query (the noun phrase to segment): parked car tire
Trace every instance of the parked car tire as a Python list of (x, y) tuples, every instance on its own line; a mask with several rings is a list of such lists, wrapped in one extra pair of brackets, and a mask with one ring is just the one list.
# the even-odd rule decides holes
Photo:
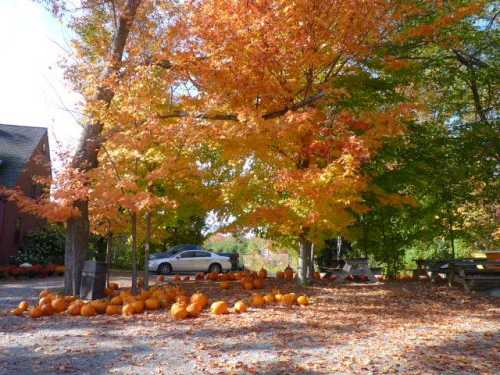
[(209, 266), (208, 271), (209, 273), (213, 272), (217, 273), (221, 273), (222, 272), (222, 268), (220, 264), (216, 263), (214, 263)]
[(172, 266), (168, 263), (163, 263), (159, 265), (158, 269), (158, 273), (161, 274), (166, 275), (171, 273), (172, 271)]

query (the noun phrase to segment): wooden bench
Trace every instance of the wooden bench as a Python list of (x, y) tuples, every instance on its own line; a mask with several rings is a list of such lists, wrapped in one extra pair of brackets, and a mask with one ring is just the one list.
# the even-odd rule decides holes
[(484, 290), (494, 288), (500, 288), (500, 262), (496, 261), (480, 260), (470, 261), (472, 260), (458, 260), (456, 261), (450, 262), (449, 267), (448, 281), (449, 285), (457, 284), (461, 284), (467, 292), (474, 290)]

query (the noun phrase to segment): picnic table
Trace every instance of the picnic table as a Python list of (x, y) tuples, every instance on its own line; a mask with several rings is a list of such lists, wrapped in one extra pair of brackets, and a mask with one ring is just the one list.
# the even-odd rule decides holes
[(474, 290), (483, 290), (495, 288), (500, 288), (500, 261), (490, 261), (488, 260), (479, 262), (463, 261), (460, 260), (451, 262), (449, 266), (450, 272), (449, 270), (448, 281), (449, 285), (458, 284), (462, 285), (467, 292)]
[(369, 266), (367, 258), (354, 258), (350, 259), (337, 260), (334, 267), (320, 267), (321, 271), (326, 272), (330, 274), (335, 274), (337, 278), (336, 282), (340, 283), (350, 276), (356, 277), (365, 276), (369, 282), (378, 282), (374, 275)]

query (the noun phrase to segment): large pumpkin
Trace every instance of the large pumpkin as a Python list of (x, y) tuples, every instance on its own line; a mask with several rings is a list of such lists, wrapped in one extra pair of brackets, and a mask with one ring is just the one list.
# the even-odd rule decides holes
[(103, 314), (107, 311), (106, 310), (108, 303), (105, 301), (99, 300), (95, 300), (90, 303), (94, 308), (95, 309), (97, 314)]
[(228, 304), (224, 301), (217, 301), (213, 303), (212, 304), (210, 308), (211, 312), (211, 313), (216, 315), (227, 314), (228, 312)]
[(160, 308), (160, 301), (156, 298), (152, 297), (145, 300), (145, 306), (147, 310), (156, 310)]
[(131, 304), (135, 312), (135, 313), (139, 314), (144, 312), (145, 308), (145, 305), (144, 301), (140, 300), (137, 300), (131, 303)]
[(67, 306), (65, 301), (64, 298), (55, 298), (57, 299), (52, 300), (51, 305), (55, 312), (59, 313), (65, 311)]
[(297, 303), (300, 305), (305, 306), (303, 305), (307, 305), (309, 304), (309, 300), (307, 296), (306, 295), (302, 295), (297, 298)]
[(119, 289), (119, 285), (116, 283), (112, 282), (110, 283), (109, 284), (109, 288), (114, 289), (112, 290), (116, 290)]
[(80, 315), (87, 317), (91, 317), (96, 315), (96, 311), (94, 307), (90, 304), (86, 304), (81, 307)]
[(48, 296), (47, 296), (40, 298), (39, 302), (39, 306), (41, 306), (45, 304), (51, 304), (52, 300), (52, 297)]
[(106, 308), (106, 312), (105, 310), (106, 315), (117, 315), (122, 313), (122, 306), (120, 305), (107, 305)]
[(252, 295), (251, 300), (251, 305), (254, 307), (262, 307), (265, 303), (263, 296), (257, 293), (256, 293)]
[(195, 303), (201, 305), (203, 309), (207, 304), (208, 304), (209, 300), (207, 296), (204, 293), (200, 292), (196, 292), (191, 296), (190, 301), (191, 303)]
[(176, 298), (176, 302), (181, 304), (188, 305), (190, 301), (190, 298), (186, 295), (178, 295)]
[(43, 314), (41, 307), (33, 307), (29, 312), (31, 318), (38, 318), (44, 315)]
[(282, 299), (282, 302), (287, 305), (292, 305), (296, 303), (297, 297), (295, 293), (288, 293), (284, 295)]
[(270, 294), (267, 294), (263, 297), (266, 303), (271, 303), (275, 302), (275, 298), (273, 294), (269, 293)]
[(69, 305), (67, 309), (67, 313), (74, 316), (80, 315), (81, 310), (82, 306), (82, 303), (78, 301), (74, 301)]
[(135, 312), (134, 308), (132, 304), (127, 304), (122, 306), (122, 315), (125, 316), (131, 316), (135, 314)]
[(40, 307), (44, 316), (48, 316), (53, 315), (55, 311), (54, 310), (51, 305), (52, 304), (44, 304), (40, 306)]
[(262, 289), (264, 287), (264, 283), (263, 279), (259, 278), (255, 278), (254, 280), (253, 278), (253, 287), (256, 289)]
[(174, 303), (171, 307), (170, 311), (171, 315), (174, 320), (180, 320), (185, 319), (188, 315), (187, 306), (184, 304), (178, 303)]
[(200, 305), (196, 303), (190, 303), (186, 308), (186, 310), (191, 317), (196, 317), (200, 314), (203, 309), (204, 308)]
[(42, 298), (50, 295), (51, 294), (49, 290), (45, 289), (46, 290), (42, 290), (39, 294), (39, 298)]
[(237, 313), (242, 313), (246, 312), (248, 308), (244, 301), (240, 300), (234, 304), (234, 311)]
[(121, 296), (117, 296), (113, 297), (110, 301), (110, 304), (113, 305), (121, 305), (123, 304), (123, 300)]

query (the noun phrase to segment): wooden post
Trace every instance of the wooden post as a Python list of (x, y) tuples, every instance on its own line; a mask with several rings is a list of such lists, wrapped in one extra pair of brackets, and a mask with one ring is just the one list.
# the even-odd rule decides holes
[(131, 254), (132, 268), (132, 294), (136, 295), (138, 291), (137, 284), (137, 228), (137, 215), (134, 211), (131, 215), (131, 220), (132, 242)]
[(106, 279), (106, 287), (109, 287), (110, 274), (111, 270), (112, 260), (112, 233), (108, 232), (107, 238), (106, 251), (106, 264), (107, 268)]
[(147, 290), (149, 289), (149, 269), (148, 265), (149, 261), (150, 243), (151, 237), (151, 214), (148, 212), (146, 215), (146, 238), (144, 248), (144, 289)]

